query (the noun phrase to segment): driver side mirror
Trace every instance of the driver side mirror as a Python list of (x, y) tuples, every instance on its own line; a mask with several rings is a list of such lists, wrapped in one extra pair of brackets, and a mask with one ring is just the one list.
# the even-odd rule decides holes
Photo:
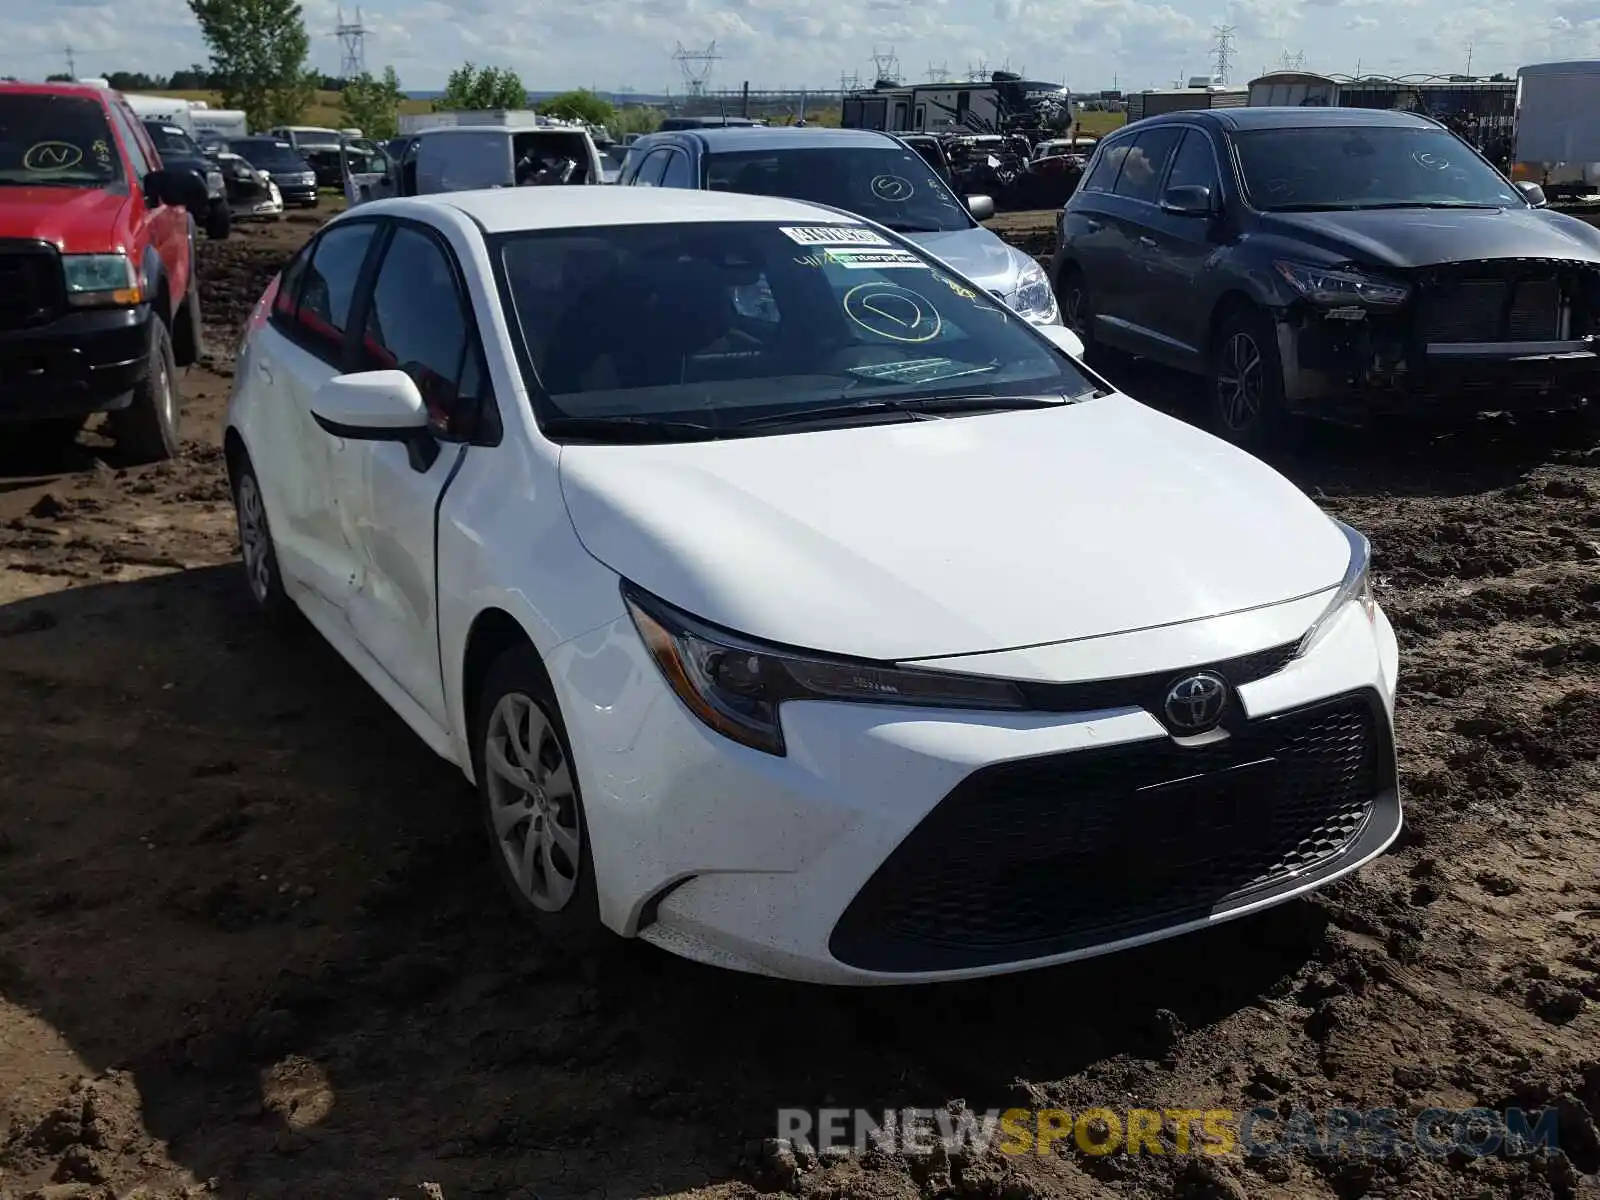
[(1530, 181), (1518, 181), (1515, 186), (1521, 191), (1526, 201), (1533, 207), (1547, 207), (1548, 200), (1541, 186)]
[(1168, 188), (1162, 198), (1160, 206), (1163, 211), (1176, 215), (1191, 216), (1210, 216), (1214, 210), (1211, 188), (1203, 185), (1177, 185)]
[(147, 202), (157, 205), (183, 207), (202, 215), (209, 203), (209, 194), (204, 179), (191, 171), (162, 168), (148, 172), (143, 182)]
[(429, 412), (415, 381), (403, 371), (390, 369), (359, 372), (331, 377), (319, 388), (311, 406), (312, 419), (330, 436), (352, 441), (395, 442), (406, 444), (411, 467), (422, 473), (430, 468), (439, 455), (439, 447), (431, 432)]
[(965, 198), (968, 210), (974, 219), (981, 222), (995, 217), (995, 203), (991, 197), (984, 195), (970, 195)]

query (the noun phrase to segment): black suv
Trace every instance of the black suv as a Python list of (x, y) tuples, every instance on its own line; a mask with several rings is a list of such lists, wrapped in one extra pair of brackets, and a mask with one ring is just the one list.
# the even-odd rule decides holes
[(1546, 208), (1539, 187), (1512, 183), (1476, 151), (1436, 121), (1415, 114), (1365, 109), (1264, 107), (1180, 112), (1141, 120), (1103, 139), (1061, 215), (1051, 276), (1066, 321), (1084, 341), (1138, 354), (1208, 378), (1210, 418), (1219, 433), (1240, 444), (1258, 443), (1280, 430), (1294, 414), (1354, 420), (1375, 413), (1467, 413), (1524, 409), (1594, 412), (1586, 397), (1600, 393), (1600, 229)]

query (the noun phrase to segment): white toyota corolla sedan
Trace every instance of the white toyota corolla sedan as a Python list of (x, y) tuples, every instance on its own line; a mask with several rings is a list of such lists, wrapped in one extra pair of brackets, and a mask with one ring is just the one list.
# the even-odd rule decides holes
[(475, 782), (494, 863), (520, 909), (570, 945), (620, 933), (726, 968), (821, 982), (871, 984), (958, 978), (1033, 968), (1179, 934), (1287, 900), (1354, 870), (1386, 849), (1401, 827), (1392, 732), (1397, 642), (1368, 585), (1368, 545), (1262, 462), (1116, 392), (1071, 356), (1072, 334), (1031, 325), (903, 238), (835, 209), (767, 197), (696, 191), (555, 188), (471, 192), (373, 202), (327, 224), (266, 290), (247, 328), (226, 423), (226, 449), (250, 594), (269, 617), (303, 614), (431, 748)]

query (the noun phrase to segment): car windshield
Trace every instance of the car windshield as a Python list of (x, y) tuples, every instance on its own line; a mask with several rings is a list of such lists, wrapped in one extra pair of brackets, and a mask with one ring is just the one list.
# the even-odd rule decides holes
[(1250, 130), (1235, 135), (1244, 184), (1253, 206), (1265, 211), (1306, 211), (1420, 207), (1525, 207), (1519, 192), (1451, 132), (1432, 128), (1332, 126)]
[(726, 431), (756, 419), (769, 432), (824, 408), (888, 409), (895, 404), (976, 399), (988, 407), (1024, 407), (1043, 398), (1055, 403), (1094, 395), (1098, 387), (1021, 318), (940, 268), (934, 261), (860, 225), (781, 226), (764, 221), (603, 227), (502, 235), (494, 257), (521, 336), (540, 421), (578, 419), (633, 440), (650, 424), (681, 423), (689, 432)]
[(147, 122), (144, 127), (161, 155), (178, 155), (194, 157), (201, 154), (200, 148), (185, 131), (177, 127), (164, 125), (154, 122)]
[(229, 148), (259, 169), (267, 170), (303, 172), (310, 169), (305, 160), (286, 142), (263, 140), (242, 139), (229, 142)]
[(124, 176), (104, 109), (98, 101), (78, 96), (12, 92), (0, 95), (0, 185), (83, 187), (99, 188), (120, 183)]
[(971, 217), (918, 152), (887, 142), (878, 146), (796, 147), (713, 153), (707, 157), (707, 185), (709, 189), (794, 198), (830, 205), (865, 217), (900, 232), (929, 232), (971, 229)]

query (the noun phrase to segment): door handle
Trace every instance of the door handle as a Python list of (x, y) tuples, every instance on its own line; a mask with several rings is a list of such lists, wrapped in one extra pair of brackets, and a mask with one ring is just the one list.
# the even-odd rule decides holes
[(1085, 223), (1089, 232), (1100, 232), (1104, 227), (1103, 222), (1089, 218)]
[(1157, 240), (1148, 236), (1141, 236), (1137, 239), (1141, 245), (1153, 249), (1157, 247)]

